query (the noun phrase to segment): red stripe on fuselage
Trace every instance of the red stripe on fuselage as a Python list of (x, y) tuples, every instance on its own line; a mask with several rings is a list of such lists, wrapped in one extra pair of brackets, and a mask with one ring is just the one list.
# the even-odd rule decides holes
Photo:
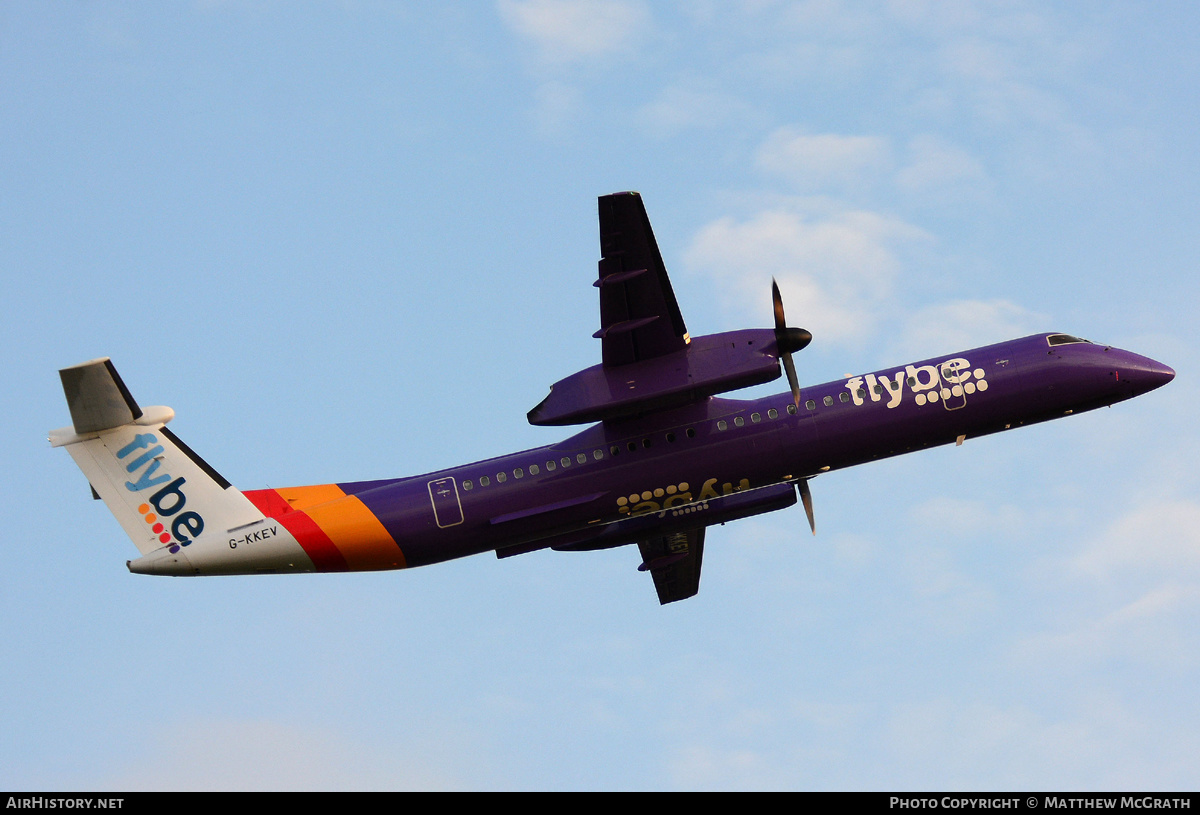
[(347, 571), (348, 567), (346, 560), (327, 535), (304, 511), (293, 510), (276, 516), (277, 520), (287, 529), (302, 547), (318, 571), (324, 572)]
[(261, 490), (247, 490), (242, 493), (253, 505), (267, 517), (278, 519), (283, 515), (291, 512), (292, 508), (284, 498), (274, 489), (263, 489)]

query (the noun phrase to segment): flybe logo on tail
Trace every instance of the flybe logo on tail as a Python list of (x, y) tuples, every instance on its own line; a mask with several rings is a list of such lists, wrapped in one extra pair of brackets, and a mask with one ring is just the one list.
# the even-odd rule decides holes
[(164, 545), (176, 541), (171, 547), (172, 553), (189, 543), (204, 530), (204, 519), (195, 511), (183, 511), (188, 499), (183, 489), (187, 479), (181, 477), (174, 478), (166, 472), (158, 473), (162, 463), (160, 456), (165, 452), (154, 434), (137, 434), (134, 440), (118, 451), (117, 456), (126, 466), (126, 470), (134, 480), (125, 481), (126, 488), (135, 493), (159, 486), (137, 509)]

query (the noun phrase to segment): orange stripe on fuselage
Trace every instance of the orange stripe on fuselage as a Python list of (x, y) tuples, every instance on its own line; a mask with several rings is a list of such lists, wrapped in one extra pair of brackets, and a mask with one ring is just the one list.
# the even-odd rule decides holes
[(309, 508), (306, 512), (329, 537), (345, 557), (349, 570), (367, 570), (405, 568), (406, 562), (403, 553), (397, 543), (370, 510), (355, 496), (351, 495)]
[(280, 488), (275, 490), (288, 504), (293, 510), (306, 510), (313, 506), (333, 501), (345, 496), (344, 491), (336, 484), (326, 484), (309, 486)]
[(347, 495), (335, 484), (248, 491), (244, 494), (266, 515), (279, 519), (303, 547), (320, 571), (369, 570), (405, 568), (406, 562), (402, 551), (383, 525), (357, 497)]

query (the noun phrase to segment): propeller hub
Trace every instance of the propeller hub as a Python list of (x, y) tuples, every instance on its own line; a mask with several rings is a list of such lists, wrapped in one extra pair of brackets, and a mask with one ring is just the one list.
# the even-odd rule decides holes
[(803, 328), (785, 327), (775, 329), (778, 350), (782, 353), (791, 353), (799, 351), (808, 346), (812, 339), (811, 333)]

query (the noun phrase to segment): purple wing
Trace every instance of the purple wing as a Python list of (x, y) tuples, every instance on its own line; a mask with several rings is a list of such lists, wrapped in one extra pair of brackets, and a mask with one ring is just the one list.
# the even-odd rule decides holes
[(654, 358), (682, 350), (688, 343), (687, 331), (639, 193), (625, 192), (599, 197), (600, 242), (602, 258), (599, 262), (599, 275), (595, 284), (600, 290), (601, 329), (593, 335), (602, 339), (602, 360), (605, 367), (619, 366)]

